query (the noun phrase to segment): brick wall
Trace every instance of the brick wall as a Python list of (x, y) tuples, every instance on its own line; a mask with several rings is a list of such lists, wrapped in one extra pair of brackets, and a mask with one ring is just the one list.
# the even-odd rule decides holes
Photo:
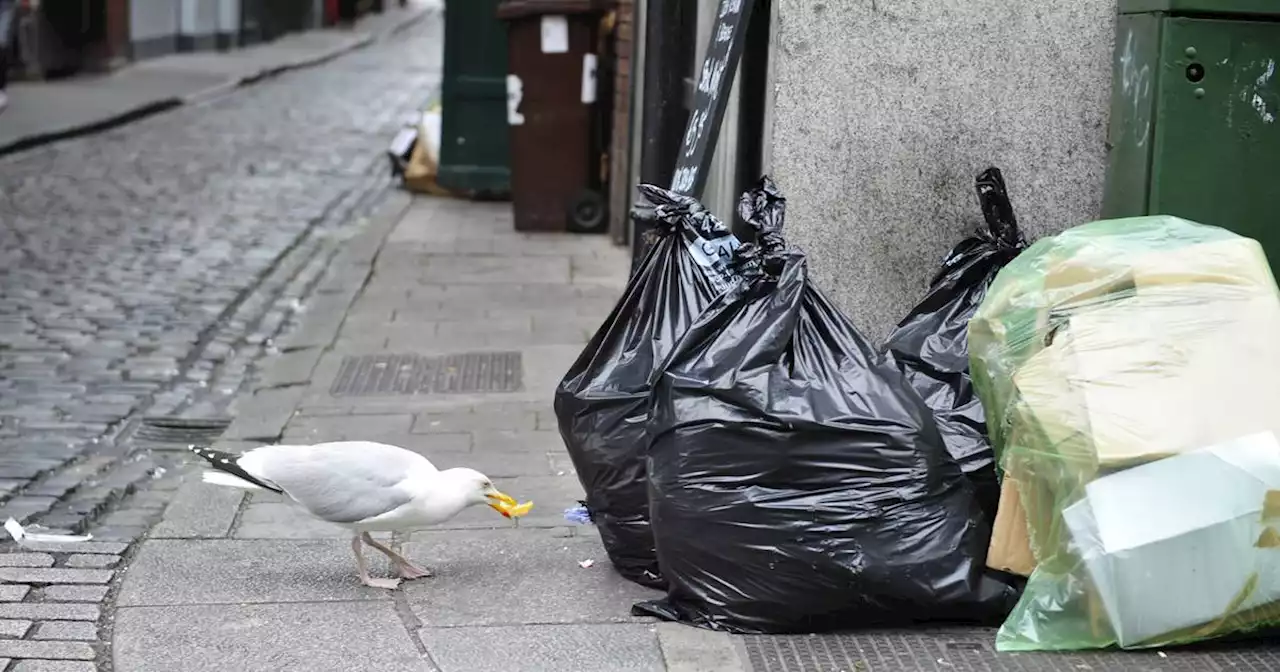
[(633, 185), (629, 184), (631, 109), (631, 64), (634, 40), (634, 0), (615, 0), (616, 22), (614, 34), (616, 59), (612, 131), (609, 174), (610, 178), (610, 235), (618, 242), (624, 241), (627, 233), (627, 220)]

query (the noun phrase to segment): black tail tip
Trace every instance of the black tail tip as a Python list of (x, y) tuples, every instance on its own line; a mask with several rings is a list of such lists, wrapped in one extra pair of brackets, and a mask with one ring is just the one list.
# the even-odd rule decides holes
[(186, 449), (195, 455), (212, 463), (217, 459), (222, 456), (220, 453), (209, 448), (197, 445), (188, 445)]

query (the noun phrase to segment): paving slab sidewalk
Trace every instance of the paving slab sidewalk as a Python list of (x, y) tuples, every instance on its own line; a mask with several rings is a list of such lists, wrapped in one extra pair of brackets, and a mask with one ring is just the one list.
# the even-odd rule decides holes
[(407, 7), (388, 6), (385, 12), (364, 17), (351, 29), (322, 29), (289, 34), (270, 42), (224, 52), (181, 53), (141, 61), (105, 75), (86, 75), (60, 80), (11, 83), (8, 90), (10, 105), (0, 116), (0, 155), (63, 138), (104, 129), (187, 103), (195, 102), (284, 71), (321, 63), (400, 30), (441, 7), (439, 0), (412, 0)]
[[(554, 386), (617, 299), (626, 279), (628, 255), (601, 237), (514, 233), (509, 205), (394, 196), (358, 237), (345, 244), (299, 327), (253, 397), (236, 402), (244, 422), (235, 423), (218, 447), (235, 451), (271, 439), (300, 442), (361, 438), (376, 439), (423, 452), (442, 467), (471, 466), (492, 475), (499, 487), (536, 507), (518, 528), (489, 511), (471, 510), (438, 529), (395, 540), (407, 554), (434, 569), (436, 575), (388, 593), (358, 584), (346, 532), (302, 515), (273, 495), (245, 494), (200, 484), (194, 468), (161, 522), (133, 558), (117, 600), (113, 644), (114, 669), (132, 672), (226, 670), (402, 670), (454, 672), (501, 669), (529, 672), (733, 672), (744, 669), (735, 642), (726, 636), (631, 616), (630, 606), (656, 594), (617, 577), (610, 568), (594, 529), (570, 526), (561, 513), (583, 495), (557, 433), (551, 407)], [(349, 392), (357, 381), (343, 365), (347, 357), (374, 355), (438, 356), (502, 351), (519, 360), (518, 383), (499, 393), (333, 395), (339, 376)]]
[[(355, 237), (345, 241), (305, 310), (305, 317), (250, 396), (236, 400), (237, 419), (216, 447), (235, 452), (266, 442), (376, 439), (423, 452), (441, 467), (468, 466), (484, 471), (504, 490), (536, 506), (517, 528), (488, 510), (472, 509), (438, 528), (391, 541), (436, 574), (390, 592), (363, 587), (356, 579), (347, 532), (304, 516), (275, 495), (247, 493), (200, 484), (194, 460), (165, 516), (129, 560), (113, 606), (108, 608), (114, 669), (129, 672), (277, 671), (562, 672), (832, 672), (836, 670), (918, 672), (954, 669), (1000, 671), (1275, 669), (1270, 645), (1123, 653), (995, 654), (991, 628), (925, 627), (816, 636), (736, 637), (631, 616), (631, 604), (657, 595), (617, 577), (609, 565), (594, 529), (567, 524), (561, 513), (583, 495), (556, 429), (551, 405), (553, 388), (620, 294), (628, 267), (627, 253), (599, 237), (514, 233), (509, 205), (417, 198), (395, 192)], [(446, 383), (488, 381), (496, 391), (402, 394), (381, 371), (417, 366), (426, 357), (499, 352), (497, 375), (442, 377)], [(10, 605), (0, 616), (18, 630), (34, 619), (81, 622), (98, 620), (98, 606), (52, 603)], [(24, 656), (75, 658), (88, 655), (83, 647), (12, 649)], [(51, 586), (45, 589), (90, 589), (101, 574), (60, 575), (87, 586)], [(49, 572), (45, 557), (22, 557), (32, 567), (5, 572)], [(98, 571), (88, 556), (79, 572)]]

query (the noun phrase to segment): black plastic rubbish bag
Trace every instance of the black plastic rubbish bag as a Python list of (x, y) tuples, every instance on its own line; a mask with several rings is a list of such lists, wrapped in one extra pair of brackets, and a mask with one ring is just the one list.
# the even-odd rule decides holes
[(587, 497), (586, 507), (612, 563), (623, 577), (651, 587), (663, 588), (649, 524), (645, 466), (647, 401), (653, 375), (677, 340), (712, 299), (732, 285), (737, 278), (728, 265), (739, 242), (724, 225), (708, 213), (696, 200), (650, 185), (640, 185), (642, 200), (632, 215), (650, 226), (657, 239), (629, 282), (620, 301), (559, 384), (553, 401), (559, 429)]
[(930, 283), (928, 294), (899, 324), (882, 347), (934, 412), (947, 449), (974, 486), (979, 502), (989, 521), (994, 520), (999, 493), (994, 453), (988, 438), (984, 409), (973, 388), (969, 372), (968, 325), (998, 272), (1027, 246), (1011, 206), (1001, 172), (995, 167), (983, 171), (976, 180), (976, 189), (986, 226), (953, 248)]
[[(806, 632), (931, 620), (995, 622), (1007, 614), (1017, 596), (1015, 590), (985, 576), (983, 565), (990, 533), (969, 484), (944, 447), (931, 413), (894, 365), (877, 352), (810, 281), (804, 254), (786, 248), (776, 231), (759, 236), (760, 245), (744, 245), (736, 256), (745, 279), (707, 308), (672, 352), (651, 394), (649, 472), (651, 517), (658, 555), (669, 588), (666, 598), (636, 605), (634, 612), (740, 634)], [(781, 223), (786, 201), (768, 184), (742, 198), (743, 219)]]

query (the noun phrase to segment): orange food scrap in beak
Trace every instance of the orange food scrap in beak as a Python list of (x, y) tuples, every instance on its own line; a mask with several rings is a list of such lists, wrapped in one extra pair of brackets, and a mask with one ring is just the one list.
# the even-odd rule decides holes
[(502, 504), (498, 511), (505, 517), (511, 519), (519, 518), (525, 516), (531, 509), (534, 503), (530, 501), (520, 504)]

